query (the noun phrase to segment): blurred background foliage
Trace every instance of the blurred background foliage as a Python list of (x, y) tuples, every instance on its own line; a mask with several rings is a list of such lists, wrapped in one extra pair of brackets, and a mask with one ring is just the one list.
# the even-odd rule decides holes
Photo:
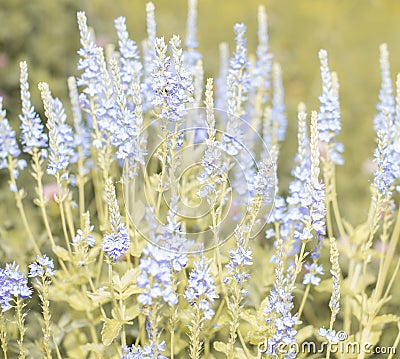
[[(339, 202), (344, 216), (356, 225), (366, 218), (369, 199), (368, 184), (371, 178), (371, 159), (375, 145), (372, 124), (380, 83), (378, 49), (379, 43), (386, 42), (391, 52), (392, 78), (400, 69), (400, 52), (398, 38), (400, 27), (400, 4), (398, 0), (297, 0), (199, 0), (199, 31), (200, 49), (203, 54), (206, 76), (218, 76), (218, 45), (222, 40), (233, 44), (233, 25), (237, 22), (244, 22), (248, 28), (248, 44), (250, 54), (255, 52), (257, 36), (257, 6), (264, 3), (268, 14), (270, 41), (270, 48), (283, 68), (286, 101), (289, 124), (287, 139), (283, 146), (280, 159), (281, 188), (287, 188), (296, 148), (296, 106), (301, 100), (306, 103), (308, 110), (319, 108), (318, 98), (321, 90), (317, 51), (322, 47), (328, 50), (331, 69), (339, 73), (343, 128), (340, 139), (345, 145), (345, 165), (337, 169)], [(80, 47), (76, 21), (76, 10), (86, 10), (90, 25), (95, 29), (98, 42), (104, 44), (117, 42), (112, 20), (121, 15), (126, 16), (131, 37), (138, 42), (145, 38), (145, 0), (33, 0), (0, 0), (0, 93), (4, 98), (12, 126), (16, 129), (19, 125), (19, 60), (28, 60), (34, 104), (39, 112), (43, 112), (36, 86), (39, 81), (49, 82), (54, 95), (67, 100), (66, 78), (76, 74), (77, 51)], [(158, 35), (185, 34), (187, 5), (186, 0), (155, 0)], [(1, 203), (12, 197), (1, 193)], [(2, 205), (1, 212), (9, 210), (8, 206)], [(2, 182), (5, 182), (5, 173), (1, 172)]]

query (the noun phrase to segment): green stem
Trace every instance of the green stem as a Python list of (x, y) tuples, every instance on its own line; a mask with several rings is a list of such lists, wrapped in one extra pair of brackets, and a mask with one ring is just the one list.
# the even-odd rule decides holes
[(198, 305), (197, 303), (194, 312), (194, 319), (192, 323), (191, 330), (191, 334), (190, 338), (191, 340), (190, 347), (189, 352), (190, 350), (190, 358), (193, 359), (198, 359), (200, 358), (201, 348), (201, 343), (200, 338), (202, 321), (202, 317), (200, 309), (199, 310)]
[(299, 308), (298, 315), (298, 321), (300, 321), (301, 316), (308, 296), (310, 291), (310, 287), (311, 287), (310, 283), (308, 284), (307, 284), (304, 295), (303, 296), (301, 304)]
[(24, 336), (26, 329), (24, 323), (24, 319), (23, 308), (24, 306), (20, 297), (17, 297), (16, 302), (16, 314), (17, 324), (19, 335), (19, 339), (17, 340), (19, 351), (18, 359), (25, 359), (26, 355), (25, 350), (23, 346), (23, 342)]
[(59, 205), (60, 214), (61, 218), (61, 222), (63, 231), (64, 237), (68, 251), (71, 255), (71, 248), (67, 231), (66, 219), (65, 216), (63, 203), (64, 201), (61, 184), (61, 178), (59, 173), (57, 172), (56, 176), (57, 184), (58, 196), (57, 201)]
[(1, 346), (3, 353), (4, 359), (7, 359), (7, 333), (6, 322), (4, 317), (3, 312), (0, 311), (0, 336)]
[(44, 328), (42, 329), (43, 333), (43, 346), (46, 358), (50, 359), (52, 358), (50, 346), (51, 330), (51, 323), (50, 321), (51, 317), (49, 305), (50, 305), (49, 299), (48, 284), (43, 276), (42, 278), (41, 288), (42, 290), (40, 296), (42, 304), (42, 308), (44, 321)]
[[(19, 212), (25, 229), (28, 235), (29, 240), (30, 240), (37, 255), (41, 255), (41, 252), (38, 246), (30, 228), (25, 212), (20, 191), (18, 189), (14, 193), (17, 208)], [(9, 155), (8, 158), (8, 167), (10, 175), (10, 185), (16, 187), (17, 187), (16, 180), (14, 174), (13, 158)]]

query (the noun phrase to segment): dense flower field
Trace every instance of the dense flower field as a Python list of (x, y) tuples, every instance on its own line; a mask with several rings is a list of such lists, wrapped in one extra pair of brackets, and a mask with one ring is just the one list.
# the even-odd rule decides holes
[[(146, 5), (147, 37), (139, 46), (129, 35), (124, 16), (114, 20), (119, 44), (100, 47), (83, 11), (77, 14), (80, 42), (78, 69), (80, 76), (68, 78), (70, 102), (67, 106), (53, 95), (47, 82), (38, 83), (46, 118), (41, 119), (32, 105), (27, 62), (20, 62), (21, 111), (18, 137), (0, 101), (0, 169), (9, 176), (9, 187), (26, 234), (27, 259), (18, 264), (4, 250), (0, 259), (0, 340), (3, 358), (297, 358), (357, 358), (376, 357), (395, 358), (400, 343), (399, 288), (398, 284), (400, 223), (399, 199), (400, 157), (400, 75), (393, 90), (387, 45), (380, 45), (381, 86), (374, 123), (377, 141), (370, 187), (371, 199), (364, 223), (354, 227), (342, 217), (336, 189), (335, 167), (342, 165), (344, 146), (336, 139), (341, 129), (338, 75), (330, 69), (327, 50), (319, 50), (321, 83), (320, 108), (310, 112), (302, 102), (298, 107), (298, 147), (289, 188), (281, 188), (276, 169), (287, 125), (281, 67), (269, 50), (267, 15), (262, 5), (258, 10), (258, 46), (254, 56), (247, 52), (245, 23), (234, 25), (235, 47), (230, 50), (225, 42), (220, 47), (220, 70), (217, 77), (204, 79), (203, 56), (197, 49), (197, 0), (190, 0), (184, 44), (177, 34), (168, 40), (157, 33), (154, 4)], [(25, 207), (33, 205), (41, 224), (34, 227)]]

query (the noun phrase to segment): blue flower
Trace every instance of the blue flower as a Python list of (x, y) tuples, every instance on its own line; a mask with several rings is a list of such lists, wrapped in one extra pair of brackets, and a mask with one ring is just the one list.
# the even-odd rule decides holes
[(8, 263), (3, 271), (0, 267), (0, 303), (3, 313), (11, 308), (11, 301), (13, 297), (19, 297), (23, 299), (30, 297), (33, 291), (28, 287), (28, 282), (26, 278), (23, 273), (19, 272), (19, 267), (14, 261), (12, 264)]
[[(235, 281), (241, 288), (247, 280), (249, 280), (251, 277), (246, 268), (251, 266), (253, 264), (252, 259), (252, 253), (251, 249), (245, 247), (245, 240), (242, 228), (238, 226), (235, 230), (234, 236), (236, 240), (236, 248), (229, 251), (230, 260), (226, 266), (228, 271), (228, 275), (223, 282), (227, 283), (231, 280)], [(242, 290), (243, 296), (247, 295), (247, 290)]]
[(133, 345), (130, 347), (123, 347), (122, 350), (122, 359), (167, 359), (167, 357), (163, 356), (161, 353), (166, 350), (166, 346), (165, 341), (157, 345), (157, 350), (158, 354), (156, 358), (156, 355), (155, 357), (154, 344), (147, 345), (142, 348), (144, 349), (141, 349), (140, 345), (138, 346)]
[(241, 23), (234, 26), (236, 49), (230, 60), (230, 67), (227, 78), (228, 118), (226, 129), (226, 134), (223, 138), (223, 143), (225, 151), (232, 155), (236, 155), (241, 148), (241, 144), (243, 135), (241, 128), (241, 122), (240, 117), (244, 112), (244, 102), (250, 87), (250, 78), (248, 72), (249, 62), (247, 58), (247, 51), (245, 35), (246, 29), (245, 25)]
[[(11, 129), (7, 118), (6, 117), (6, 110), (2, 108), (2, 102), (4, 98), (0, 97), (0, 169), (7, 168), (8, 162), (8, 157), (15, 158), (19, 156), (21, 152), (18, 146), (16, 139), (15, 131)], [(19, 170), (15, 169), (14, 174), (15, 177), (18, 177), (18, 171)]]
[(109, 212), (109, 218), (111, 226), (111, 231), (104, 236), (103, 240), (102, 247), (105, 253), (107, 253), (114, 262), (116, 261), (129, 250), (130, 242), (128, 230), (124, 223), (122, 222), (118, 204), (115, 192), (115, 188), (110, 179), (106, 181), (105, 189), (107, 196), (107, 200)]
[(321, 64), (322, 94), (319, 98), (320, 102), (320, 109), (318, 125), (319, 134), (319, 138), (321, 142), (327, 145), (327, 157), (332, 163), (340, 165), (344, 163), (340, 153), (343, 152), (343, 144), (336, 142), (335, 137), (340, 133), (341, 129), (340, 115), (339, 92), (336, 76), (334, 81), (328, 65), (328, 56), (326, 50), (321, 49), (319, 52), (319, 56)]
[(203, 256), (199, 261), (195, 263), (194, 269), (191, 271), (190, 276), (188, 282), (188, 286), (184, 294), (185, 299), (188, 301), (191, 306), (197, 304), (198, 306), (203, 312), (206, 319), (211, 319), (215, 312), (211, 309), (211, 305), (218, 296), (216, 290), (214, 279), (210, 272), (209, 261), (208, 263)]
[(47, 173), (53, 175), (55, 175), (67, 169), (70, 163), (76, 161), (76, 158), (74, 149), (75, 145), (74, 144), (75, 138), (71, 127), (66, 123), (66, 115), (61, 101), (57, 98), (50, 100), (51, 112), (46, 125), (49, 130), (49, 155)]
[(304, 275), (303, 283), (304, 285), (311, 284), (317, 287), (320, 283), (321, 279), (318, 275), (320, 275), (324, 274), (323, 267), (322, 265), (318, 265), (317, 263), (305, 263), (304, 268), (309, 272)]
[[(128, 33), (126, 25), (126, 18), (121, 16), (117, 18), (114, 22), (118, 37), (118, 42), (120, 54), (119, 63), (120, 61), (120, 72), (123, 89), (127, 97), (133, 96), (132, 83), (133, 81), (140, 78), (143, 66), (141, 65), (138, 49), (135, 41), (131, 40)], [(129, 107), (129, 101), (128, 104)]]
[(198, 50), (197, 52), (198, 45), (199, 47), (197, 36), (197, 0), (188, 0), (188, 12), (186, 30), (186, 35), (184, 44), (187, 50), (184, 53), (184, 62), (187, 67), (191, 72), (194, 76), (197, 62), (203, 57)]
[(381, 44), (379, 49), (380, 51), (381, 84), (381, 86), (379, 93), (379, 102), (376, 107), (378, 111), (374, 118), (374, 128), (376, 132), (383, 130), (387, 132), (391, 130), (396, 109), (392, 83), (389, 59), (389, 54), (388, 49), (386, 44)]
[(173, 306), (177, 304), (178, 298), (172, 286), (172, 272), (171, 253), (161, 248), (148, 244), (143, 251), (143, 256), (141, 257), (139, 267), (141, 271), (137, 278), (138, 286), (143, 289), (142, 293), (137, 297), (139, 302), (144, 305), (152, 305), (154, 301), (158, 300), (159, 298), (164, 300), (168, 305)]
[(22, 107), (22, 113), (19, 117), (21, 121), (21, 142), (23, 146), (23, 150), (28, 153), (32, 153), (32, 149), (34, 148), (38, 149), (47, 147), (47, 135), (44, 131), (44, 127), (39, 116), (37, 114), (30, 100), (30, 95), (28, 79), (28, 72), (27, 63), (24, 61), (20, 63), (20, 84)]
[(273, 66), (273, 92), (271, 114), (271, 124), (273, 133), (273, 137), (280, 142), (284, 141), (285, 137), (286, 130), (287, 124), (287, 119), (285, 113), (284, 95), (284, 91), (282, 77), (282, 71), (280, 66), (277, 62)]
[(53, 259), (50, 259), (45, 255), (41, 256), (37, 256), (37, 260), (31, 264), (29, 266), (30, 271), (28, 276), (31, 277), (51, 277), (55, 274), (54, 265)]
[(384, 131), (380, 130), (377, 135), (378, 139), (378, 145), (375, 151), (374, 158), (377, 167), (374, 173), (374, 185), (378, 192), (383, 196), (387, 198), (391, 197), (393, 182), (394, 184), (395, 176), (393, 170), (393, 159), (388, 135)]

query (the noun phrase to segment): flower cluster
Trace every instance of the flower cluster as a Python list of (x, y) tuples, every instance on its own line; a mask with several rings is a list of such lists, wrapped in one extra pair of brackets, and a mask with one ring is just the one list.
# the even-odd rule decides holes
[[(7, 168), (10, 159), (17, 159), (21, 152), (19, 148), (16, 140), (15, 131), (11, 129), (8, 120), (6, 116), (6, 110), (2, 106), (3, 99), (4, 98), (0, 97), (0, 169)], [(14, 177), (17, 178), (19, 173), (17, 168), (14, 168)], [(21, 170), (25, 167), (22, 163), (19, 166)]]
[[(270, 292), (264, 311), (269, 334), (268, 351), (269, 354), (274, 354), (280, 343), (285, 343), (289, 349), (291, 348), (290, 344), (295, 343), (295, 337), (297, 332), (294, 328), (297, 320), (297, 316), (290, 313), (294, 306), (292, 293), (293, 289), (292, 278), (293, 267), (288, 268), (285, 276), (284, 270), (284, 244), (282, 239), (278, 238), (276, 242), (275, 263), (275, 278), (274, 285)], [(285, 355), (285, 359), (296, 358), (296, 353), (289, 351)]]
[(341, 129), (340, 115), (339, 92), (337, 79), (333, 76), (329, 68), (327, 51), (323, 49), (319, 51), (319, 56), (321, 64), (322, 94), (319, 98), (320, 102), (320, 108), (318, 126), (320, 141), (326, 146), (327, 156), (328, 160), (335, 164), (342, 165), (343, 161), (341, 154), (343, 151), (343, 144), (335, 141), (335, 137), (340, 133)]
[(29, 277), (50, 277), (54, 276), (55, 272), (54, 268), (54, 264), (53, 260), (49, 258), (45, 255), (41, 256), (38, 256), (36, 261), (29, 265)]
[(39, 116), (37, 114), (30, 100), (30, 95), (28, 79), (28, 69), (26, 61), (22, 61), (20, 64), (20, 82), (21, 92), (22, 110), (22, 114), (19, 116), (21, 121), (21, 142), (23, 146), (23, 150), (28, 153), (32, 153), (33, 149), (47, 148), (47, 135), (44, 131), (44, 127)]
[(156, 358), (154, 351), (154, 344), (147, 345), (143, 347), (143, 349), (139, 346), (132, 345), (131, 347), (124, 347), (123, 350), (122, 355), (122, 359), (166, 359), (168, 358), (159, 353), (161, 353), (166, 350), (166, 346), (165, 341), (157, 345), (158, 356)]
[(171, 306), (177, 305), (178, 299), (177, 295), (174, 291), (172, 280), (172, 266), (170, 258), (170, 252), (156, 246), (148, 244), (143, 251), (143, 255), (141, 258), (139, 267), (141, 271), (137, 279), (138, 287), (142, 289), (142, 293), (139, 295), (138, 300), (142, 305), (151, 305), (160, 298), (166, 303)]
[(211, 309), (211, 305), (218, 296), (216, 290), (214, 279), (211, 274), (209, 264), (203, 256), (199, 261), (196, 262), (193, 270), (191, 271), (189, 279), (187, 288), (184, 294), (185, 299), (188, 301), (191, 306), (197, 305), (202, 312), (206, 320), (207, 319), (211, 319), (213, 317), (214, 313), (213, 309)]
[(29, 288), (27, 279), (24, 274), (19, 271), (19, 266), (15, 262), (6, 264), (5, 269), (0, 268), (0, 303), (3, 312), (9, 310), (12, 306), (11, 302), (13, 297), (25, 299), (30, 297), (33, 291)]
[(107, 180), (105, 190), (107, 195), (107, 199), (110, 216), (111, 231), (105, 235), (103, 240), (102, 247), (105, 253), (107, 253), (114, 262), (128, 251), (130, 245), (130, 241), (129, 237), (128, 230), (125, 225), (121, 220), (121, 216), (119, 211), (119, 207), (116, 196), (115, 192), (115, 188), (111, 180)]

